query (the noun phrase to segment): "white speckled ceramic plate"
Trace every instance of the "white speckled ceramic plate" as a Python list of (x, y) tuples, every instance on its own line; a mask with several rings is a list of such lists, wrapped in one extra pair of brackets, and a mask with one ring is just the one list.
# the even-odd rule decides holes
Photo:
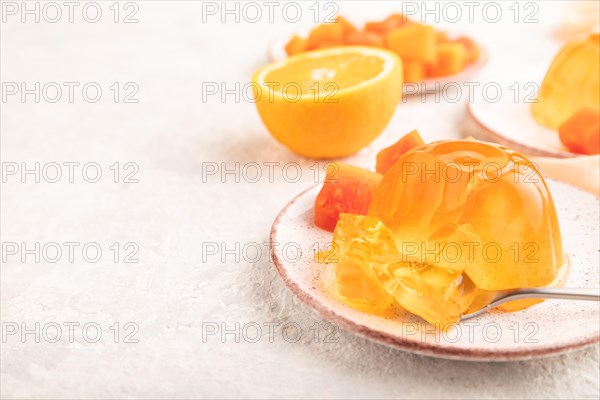
[[(365, 314), (346, 305), (333, 295), (333, 268), (329, 265), (314, 263), (314, 252), (322, 249), (331, 242), (332, 234), (316, 227), (313, 222), (313, 207), (315, 198), (320, 189), (320, 184), (300, 194), (285, 207), (274, 222), (271, 233), (271, 254), (277, 270), (285, 283), (299, 299), (328, 320), (350, 331), (376, 341), (411, 352), (452, 359), (498, 361), (527, 359), (557, 354), (598, 342), (600, 338), (600, 304), (595, 302), (556, 300), (548, 300), (524, 310), (512, 313), (493, 311), (453, 326), (446, 332), (439, 331), (416, 316), (400, 310), (387, 317)], [(564, 183), (548, 180), (558, 213), (564, 246), (572, 264), (564, 287), (597, 288), (600, 281), (599, 268), (600, 262), (598, 246), (600, 242), (599, 213), (600, 208), (598, 198)]]
[[(467, 106), (469, 115), (479, 126), (488, 135), (496, 142), (531, 155), (562, 158), (575, 157), (579, 155), (570, 152), (561, 142), (557, 131), (552, 130), (538, 124), (534, 119), (531, 113), (531, 105), (539, 85), (535, 80), (520, 79), (507, 83), (499, 83), (502, 95), (497, 102), (486, 101), (484, 96), (476, 96)], [(515, 96), (518, 92), (515, 83), (519, 86), (520, 91), (515, 102)], [(536, 74), (543, 77), (543, 72)]]
[[(451, 76), (427, 79), (419, 82), (404, 83), (403, 90), (406, 95), (410, 95), (424, 93), (433, 93), (441, 90), (446, 85), (450, 83), (455, 84), (460, 84), (474, 77), (476, 73), (484, 67), (488, 60), (488, 55), (484, 48), (478, 44), (480, 55), (477, 61), (467, 66), (464, 70), (457, 74)], [(269, 47), (268, 54), (271, 61), (278, 61), (287, 58), (287, 54), (285, 50), (285, 45), (292, 37), (285, 36), (274, 40)], [(302, 37), (307, 37), (309, 32), (306, 32)]]

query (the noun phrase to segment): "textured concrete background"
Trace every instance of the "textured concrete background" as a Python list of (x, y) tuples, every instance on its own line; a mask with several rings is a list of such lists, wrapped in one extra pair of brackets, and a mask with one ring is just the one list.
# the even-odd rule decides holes
[[(4, 335), (1, 345), (1, 393), (5, 398), (189, 398), (193, 397), (480, 398), (598, 398), (600, 389), (598, 345), (554, 358), (512, 363), (475, 363), (440, 360), (399, 352), (337, 330), (295, 301), (272, 269), (265, 244), (272, 220), (289, 198), (315, 182), (315, 172), (325, 165), (291, 155), (267, 134), (251, 102), (230, 95), (222, 102), (218, 95), (202, 100), (203, 82), (225, 83), (230, 88), (247, 83), (254, 70), (266, 62), (266, 46), (274, 38), (312, 25), (312, 2), (302, 3), (302, 20), (288, 24), (277, 11), (271, 24), (266, 14), (257, 24), (246, 21), (221, 23), (219, 13), (202, 22), (202, 2), (137, 1), (136, 24), (115, 23), (112, 2), (101, 3), (102, 17), (98, 23), (88, 23), (81, 15), (82, 2), (69, 23), (67, 7), (58, 23), (26, 21), (4, 12), (1, 30), (1, 81), (18, 83), (79, 82), (71, 103), (65, 86), (62, 99), (53, 104), (54, 92), (48, 92), (37, 104), (30, 94), (22, 102), (18, 94), (1, 103), (2, 162), (62, 164), (63, 178), (57, 183), (35, 182), (33, 176), (10, 175), (1, 188), (1, 241), (28, 244), (79, 242), (71, 263), (66, 253), (57, 263), (48, 262), (54, 252), (36, 262), (30, 254), (23, 263), (18, 254), (3, 260), (1, 272), (1, 315)], [(440, 22), (450, 29), (475, 35), (489, 50), (492, 58), (485, 79), (528, 65), (548, 63), (561, 44), (552, 34), (564, 13), (564, 3), (539, 2), (538, 23), (514, 23), (508, 3), (503, 3), (504, 18), (492, 25), (476, 12), (474, 24), (464, 17), (457, 23)], [(456, 137), (475, 132), (465, 120), (465, 96), (458, 102), (413, 99), (400, 105), (388, 129), (369, 147), (348, 161), (372, 167), (376, 151), (416, 127), (427, 140)], [(356, 19), (381, 17), (400, 3), (338, 3), (341, 12)], [(87, 183), (78, 168), (70, 184), (64, 162), (98, 163), (103, 173), (98, 183)], [(254, 183), (254, 175), (222, 175), (222, 168), (235, 169), (251, 162), (261, 164), (263, 176)], [(103, 89), (101, 100), (92, 104), (82, 97), (81, 86), (94, 81)], [(137, 86), (136, 103), (114, 102), (112, 86), (117, 81), (122, 96)], [(102, 259), (94, 263), (83, 258), (81, 248), (86, 242), (102, 249)], [(128, 162), (138, 165), (137, 183), (123, 183), (124, 175), (135, 170)], [(121, 3), (119, 21), (136, 9)], [(138, 246), (137, 264), (123, 261)], [(215, 175), (203, 176), (212, 162), (221, 170)], [(120, 162), (117, 183), (111, 165)], [(264, 163), (274, 163), (272, 181)], [(77, 323), (71, 339), (67, 323)], [(53, 344), (58, 325), (63, 335)], [(205, 250), (215, 242), (217, 254)], [(263, 330), (255, 343), (257, 324)], [(298, 164), (303, 174), (295, 181)], [(239, 247), (232, 255), (222, 251)], [(34, 324), (41, 323), (37, 339)], [(115, 261), (114, 242), (120, 250)], [(23, 328), (35, 331), (23, 336)], [(95, 340), (97, 327), (103, 335)]]

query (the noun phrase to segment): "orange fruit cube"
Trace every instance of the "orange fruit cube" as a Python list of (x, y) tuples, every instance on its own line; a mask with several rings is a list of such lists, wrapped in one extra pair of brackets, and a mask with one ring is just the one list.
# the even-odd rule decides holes
[(307, 42), (307, 49), (310, 50), (318, 48), (324, 43), (343, 44), (344, 32), (344, 28), (342, 24), (338, 23), (324, 23), (312, 29), (308, 37)]
[(314, 220), (316, 225), (321, 228), (326, 230), (333, 231), (338, 221), (340, 213), (348, 213), (366, 215), (375, 192), (382, 178), (380, 174), (361, 168), (342, 163), (333, 163), (328, 165), (326, 176), (323, 186), (316, 199), (315, 204), (315, 213)]
[(398, 55), (403, 59), (407, 59), (433, 65), (436, 62), (437, 52), (436, 31), (430, 26), (417, 24), (407, 24), (407, 25), (396, 29), (390, 32), (386, 36), (387, 47)]
[(328, 41), (323, 41), (325, 42), (321, 42), (315, 49), (321, 49), (334, 47), (339, 46), (342, 44), (338, 42)]
[(437, 61), (431, 68), (429, 72), (431, 77), (439, 77), (453, 75), (459, 73), (463, 68), (468, 57), (466, 47), (461, 43), (439, 43), (437, 51)]
[(445, 32), (441, 31), (436, 31), (436, 41), (439, 43), (445, 43), (449, 41), (448, 35)]
[(416, 61), (407, 60), (403, 60), (404, 82), (417, 82), (421, 81), (425, 78), (426, 74), (426, 70), (425, 66), (422, 62)]
[(420, 136), (417, 130), (413, 130), (401, 138), (398, 142), (382, 150), (377, 154), (376, 165), (376, 172), (380, 174), (385, 174), (394, 163), (403, 155), (410, 150), (425, 143)]
[(559, 136), (562, 143), (572, 152), (580, 154), (592, 155), (600, 153), (600, 109), (592, 107), (583, 107), (576, 112), (559, 127)]
[(382, 21), (378, 22), (367, 22), (365, 25), (365, 31), (381, 35), (385, 35), (391, 31), (407, 24), (412, 23), (404, 15), (400, 14), (392, 14)]
[(339, 24), (342, 28), (342, 32), (344, 37), (348, 37), (348, 36), (357, 32), (358, 32), (357, 28), (350, 22), (348, 20), (341, 16), (337, 16), (335, 19), (337, 24)]
[(285, 48), (286, 52), (289, 56), (300, 53), (306, 51), (306, 49), (307, 41), (296, 35), (294, 35), (290, 41), (286, 44)]
[(476, 61), (480, 55), (480, 50), (476, 43), (472, 40), (466, 37), (460, 37), (452, 42), (460, 43), (464, 45), (467, 51), (467, 58), (466, 62), (469, 63)]
[(357, 32), (349, 34), (346, 38), (345, 43), (349, 45), (359, 45), (379, 47), (384, 47), (384, 41), (383, 37), (374, 33), (365, 31), (366, 32)]

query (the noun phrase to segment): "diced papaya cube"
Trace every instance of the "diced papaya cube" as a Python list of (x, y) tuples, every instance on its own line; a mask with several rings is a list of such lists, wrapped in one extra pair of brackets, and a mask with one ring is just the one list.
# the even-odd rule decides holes
[(449, 41), (448, 35), (445, 32), (441, 31), (436, 31), (436, 41), (439, 43), (445, 43)]
[(403, 59), (408, 59), (428, 64), (434, 64), (436, 60), (437, 52), (436, 34), (434, 29), (430, 26), (418, 24), (410, 24), (396, 29), (387, 34), (386, 39), (387, 47), (398, 55)]
[(404, 82), (417, 82), (421, 81), (425, 79), (426, 73), (425, 65), (421, 62), (408, 60), (403, 60), (403, 64)]
[(384, 41), (383, 37), (374, 33), (370, 32), (355, 32), (355, 33), (348, 35), (345, 40), (345, 43), (349, 45), (359, 45), (379, 47), (384, 47)]
[(430, 77), (439, 77), (453, 75), (459, 73), (463, 69), (467, 59), (467, 50), (462, 43), (441, 43), (438, 45), (437, 56), (437, 62), (433, 65), (429, 71)]
[(333, 232), (339, 218), (339, 213), (348, 213), (366, 215), (369, 209), (370, 204), (374, 194), (382, 178), (382, 175), (362, 168), (342, 163), (330, 163), (327, 168), (326, 177), (323, 186), (316, 199), (315, 204), (315, 224), (319, 227)]
[(310, 50), (318, 48), (324, 43), (328, 43), (343, 44), (344, 29), (342, 25), (338, 23), (324, 23), (312, 29), (307, 40), (307, 49)]
[(410, 150), (425, 143), (420, 136), (417, 130), (414, 130), (404, 136), (397, 142), (391, 146), (382, 150), (377, 154), (376, 167), (377, 174), (385, 174), (392, 165), (403, 155)]
[(380, 22), (368, 22), (365, 24), (364, 31), (382, 35), (386, 33), (387, 32), (387, 28), (384, 21)]
[(405, 25), (407, 24), (414, 23), (411, 21), (405, 16), (403, 14), (395, 13), (396, 14), (392, 14), (386, 18), (385, 22), (387, 23), (389, 30), (392, 30)]
[(335, 19), (337, 24), (338, 24), (342, 27), (343, 37), (345, 38), (352, 34), (358, 32), (357, 28), (350, 22), (343, 17), (338, 15)]
[(600, 109), (593, 107), (583, 107), (576, 112), (559, 127), (559, 137), (563, 144), (572, 152), (580, 154), (592, 155), (600, 153)]
[(464, 45), (467, 51), (467, 58), (466, 62), (469, 63), (476, 61), (480, 55), (480, 50), (476, 43), (472, 40), (466, 37), (460, 37), (452, 42), (460, 43)]
[(290, 41), (286, 44), (285, 49), (288, 55), (289, 56), (303, 52), (307, 49), (306, 48), (307, 41), (296, 35), (294, 35)]
[(412, 23), (404, 15), (400, 14), (392, 14), (382, 21), (378, 22), (367, 22), (365, 25), (365, 31), (382, 35), (386, 34), (393, 30), (405, 25)]
[(341, 43), (329, 41), (328, 41), (320, 43), (316, 48), (313, 49), (319, 49), (333, 47), (340, 46), (341, 44)]

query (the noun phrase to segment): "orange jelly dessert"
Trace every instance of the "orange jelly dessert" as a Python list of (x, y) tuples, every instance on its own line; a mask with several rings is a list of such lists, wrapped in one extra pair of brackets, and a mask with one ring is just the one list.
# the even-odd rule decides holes
[[(419, 146), (402, 155), (385, 174), (375, 193), (368, 215), (342, 214), (335, 228), (330, 261), (335, 263), (338, 291), (349, 304), (359, 304), (362, 310), (377, 312), (390, 303), (390, 297), (403, 308), (434, 324), (456, 323), (467, 310), (487, 304), (495, 292), (517, 288), (547, 286), (554, 281), (565, 261), (555, 207), (546, 183), (533, 164), (522, 155), (499, 145), (471, 140), (439, 141)], [(509, 306), (511, 310), (528, 307), (532, 302)]]
[(600, 34), (595, 33), (585, 38), (572, 40), (561, 50), (552, 63), (541, 85), (536, 102), (532, 104), (532, 115), (538, 123), (551, 129), (555, 130), (577, 111), (584, 107), (591, 107), (595, 109), (600, 109)]

